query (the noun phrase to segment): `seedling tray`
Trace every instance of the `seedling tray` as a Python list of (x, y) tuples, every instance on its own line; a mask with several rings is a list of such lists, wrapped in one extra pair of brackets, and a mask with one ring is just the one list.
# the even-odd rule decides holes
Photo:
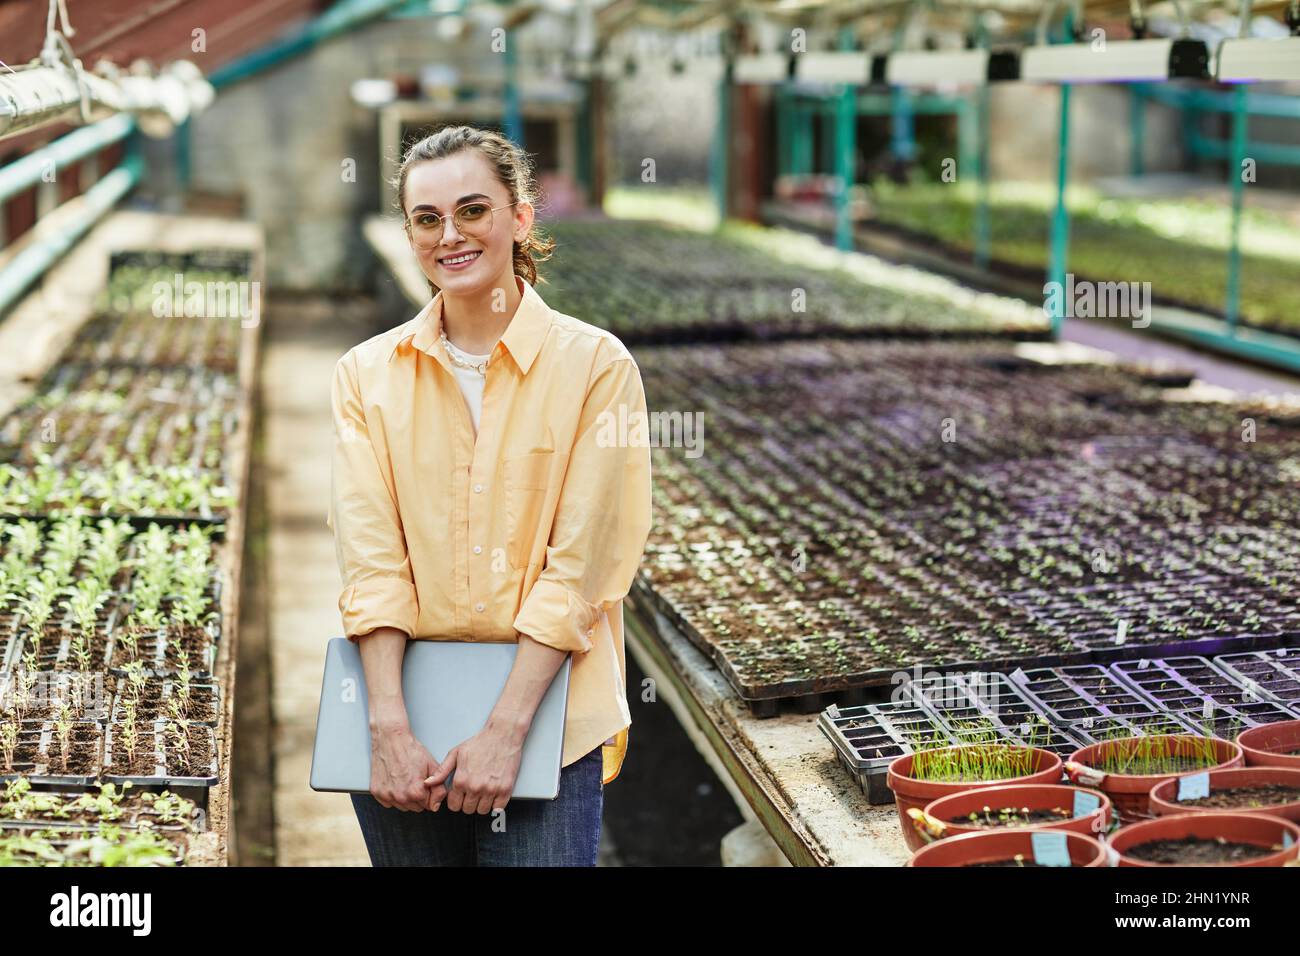
[[(814, 651), (835, 640), (843, 647), (859, 648), (866, 643), (866, 636), (818, 626), (821, 605), (844, 603), (833, 600), (814, 606), (792, 601), (780, 606), (751, 604), (742, 609), (745, 614), (780, 619), (806, 615), (816, 636), (807, 637), (796, 631), (772, 639), (716, 638), (710, 640), (703, 631), (718, 629), (710, 624), (710, 614), (726, 619), (742, 611), (734, 605), (722, 605), (665, 614), (695, 646), (711, 657), (756, 717), (771, 717), (788, 710), (806, 713), (816, 713), (833, 701), (843, 701), (846, 695), (877, 692), (894, 684), (896, 675), (908, 666), (905, 659), (906, 646), (895, 645), (896, 660), (871, 669), (857, 670), (848, 665), (841, 671), (800, 679), (765, 678), (769, 662), (788, 672), (792, 644)], [(1009, 670), (1026, 659), (1022, 653), (1012, 657), (1009, 649), (1006, 656), (954, 659), (928, 663), (927, 669), (936, 673)], [(945, 625), (927, 631), (927, 639), (941, 639), (962, 629), (960, 625)], [(1072, 659), (1063, 655), (1043, 656), (1034, 659), (1057, 663)]]
[[(139, 659), (145, 666), (146, 672), (152, 675), (173, 675), (179, 672), (179, 664), (170, 660), (167, 630), (163, 629), (146, 638), (139, 638), (140, 649), (143, 653)], [(215, 621), (206, 629), (208, 634), (205, 650), (191, 659), (189, 663), (191, 677), (196, 682), (211, 680), (218, 652), (219, 636), (218, 625)], [(116, 654), (119, 637), (115, 630), (109, 641), (107, 659), (112, 662)], [(128, 662), (118, 660), (108, 671), (119, 676), (125, 675)], [(213, 607), (220, 607), (218, 596), (213, 602)]]
[[(46, 823), (11, 826), (0, 826), (0, 844), (10, 843), (13, 838), (43, 833), (48, 835), (48, 843), (61, 852), (65, 852), (78, 841), (95, 837), (99, 832), (99, 826), (59, 827)], [(188, 836), (182, 829), (155, 828), (172, 849), (171, 864), (178, 867), (184, 864), (188, 843)], [(49, 865), (43, 859), (32, 858), (31, 865)]]
[(1156, 714), (1158, 710), (1144, 697), (1102, 666), (1089, 664), (1065, 667), (1017, 669), (1009, 677), (1039, 709), (1060, 726), (1072, 727), (1083, 721), (1112, 717), (1145, 716)]
[(939, 721), (957, 742), (976, 742), (987, 739), (989, 732), (996, 733), (1001, 740), (1040, 748), (1067, 757), (1081, 746), (1079, 739), (1063, 728), (1052, 724), (1044, 711), (1003, 673), (985, 672), (973, 680), (944, 680), (935, 693), (922, 693), (918, 702)]
[(1191, 656), (1160, 659), (1129, 660), (1112, 664), (1110, 669), (1158, 707), (1196, 717), (1214, 719), (1220, 716), (1240, 719), (1243, 728), (1260, 724), (1295, 719), (1296, 715), (1291, 710), (1256, 691), (1248, 691), (1241, 682), (1206, 658)]
[(229, 514), (223, 511), (206, 515), (194, 513), (154, 513), (144, 510), (127, 513), (111, 511), (94, 511), (87, 509), (54, 510), (47, 511), (28, 511), (6, 514), (3, 520), (25, 520), (50, 523), (73, 517), (81, 517), (96, 520), (106, 518), (116, 521), (127, 521), (138, 531), (146, 530), (150, 524), (172, 527), (196, 524), (209, 530), (214, 543), (225, 539)]
[[(191, 682), (191, 698), (211, 702), (211, 715), (207, 717), (190, 717), (190, 724), (194, 726), (203, 726), (216, 727), (220, 718), (221, 708), (220, 690), (219, 685)], [(171, 716), (167, 708), (167, 702), (176, 691), (178, 683), (174, 677), (151, 677), (150, 682), (156, 684), (161, 683), (160, 694), (156, 707), (147, 708), (137, 714), (137, 720), (151, 721), (157, 719), (167, 719)], [(130, 694), (128, 681), (122, 681), (113, 699), (112, 714), (112, 723), (119, 724), (125, 720), (125, 710), (124, 705)]]
[[(58, 717), (65, 702), (71, 709), (71, 717), (78, 720), (107, 720), (110, 711), (113, 678), (100, 671), (47, 670), (40, 673), (35, 683), (30, 687), (28, 705), (24, 713), (24, 720), (50, 720)], [(14, 716), (15, 701), (12, 694), (18, 690), (25, 671), (15, 670), (9, 673), (0, 672), (0, 719)]]
[[(102, 767), (103, 747), (103, 723), (96, 721), (72, 721), (74, 733), (83, 734), (87, 732), (98, 739), (92, 744), (93, 755), (91, 773), (59, 773), (60, 757), (51, 751), (57, 747), (55, 721), (23, 721), (19, 733), (19, 756), (15, 763), (14, 772), (0, 775), (0, 781), (7, 781), (25, 775), (33, 785), (47, 785), (59, 787), (88, 787), (98, 779)], [(34, 749), (28, 760), (22, 757), (22, 751)]]
[[(155, 830), (175, 832), (205, 832), (208, 826), (206, 810), (196, 806), (191, 819), (192, 828), (177, 822), (160, 822), (160, 816), (151, 812), (136, 811), (126, 814), (116, 820), (103, 820), (102, 822), (127, 829), (137, 829), (146, 823)], [(0, 819), (0, 828), (17, 829), (44, 828), (65, 828), (73, 830), (87, 829), (96, 827), (100, 821), (30, 818)]]
[(1268, 652), (1253, 652), (1224, 655), (1214, 658), (1214, 663), (1236, 679), (1245, 689), (1255, 691), (1262, 699), (1271, 700), (1291, 708), (1300, 707), (1300, 650), (1293, 648), (1281, 648)]
[(916, 744), (929, 740), (940, 740), (947, 745), (957, 742), (931, 713), (913, 704), (892, 702), (848, 707), (830, 706), (818, 716), (817, 726), (831, 743), (840, 762), (862, 791), (868, 802), (875, 805), (891, 803), (895, 798), (887, 783), (888, 765), (898, 757), (913, 753)]
[(1203, 736), (1203, 730), (1180, 715), (1173, 713), (1152, 712), (1148, 714), (1086, 718), (1070, 725), (1065, 728), (1070, 734), (1080, 739), (1084, 745), (1094, 744), (1113, 739), (1138, 736), (1174, 734)]
[(141, 731), (141, 746), (152, 749), (156, 772), (148, 774), (116, 773), (115, 769), (125, 765), (125, 754), (118, 756), (115, 750), (115, 734), (120, 735), (121, 727), (115, 724), (108, 725), (105, 738), (103, 779), (108, 782), (123, 783), (129, 782), (135, 785), (169, 789), (207, 787), (215, 786), (219, 780), (215, 731), (211, 727), (191, 725), (190, 732), (206, 738), (211, 758), (201, 772), (186, 774), (169, 774), (167, 761), (169, 744), (164, 731), (167, 721), (154, 721), (149, 729)]

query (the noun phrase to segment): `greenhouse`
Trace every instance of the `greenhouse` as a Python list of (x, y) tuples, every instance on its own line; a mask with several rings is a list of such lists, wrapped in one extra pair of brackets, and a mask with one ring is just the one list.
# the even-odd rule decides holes
[[(1224, 903), (1238, 869), (1300, 867), (1300, 2), (1103, 0), (538, 0), (14, 0), (0, 10), (0, 867), (236, 870), (388, 866), (1094, 868), (1097, 918), (1199, 916), (1124, 902), (1129, 868), (1214, 867)], [(1226, 919), (1282, 918), (1267, 878)], [(910, 873), (889, 881), (890, 893), (925, 885)]]

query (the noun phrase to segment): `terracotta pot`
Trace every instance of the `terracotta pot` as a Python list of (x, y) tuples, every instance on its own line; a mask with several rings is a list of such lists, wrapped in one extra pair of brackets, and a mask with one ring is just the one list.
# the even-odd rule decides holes
[(1192, 735), (1155, 735), (1147, 737), (1129, 737), (1087, 746), (1075, 752), (1065, 766), (1067, 774), (1074, 784), (1102, 790), (1111, 798), (1121, 823), (1130, 823), (1151, 817), (1149, 794), (1156, 785), (1185, 774), (1130, 774), (1108, 773), (1093, 768), (1102, 756), (1116, 751), (1122, 753), (1136, 746), (1138, 741), (1171, 741), (1173, 755), (1192, 756), (1194, 747), (1209, 739), (1220, 762), (1205, 770), (1216, 770), (1243, 766), (1241, 749), (1234, 743), (1213, 738), (1205, 738)]
[(1270, 847), (1284, 843), (1284, 834), (1290, 834), (1292, 846), (1255, 859), (1238, 863), (1212, 864), (1214, 866), (1253, 867), (1279, 867), (1296, 858), (1300, 848), (1300, 826), (1278, 817), (1238, 813), (1185, 813), (1159, 817), (1121, 827), (1107, 841), (1110, 848), (1119, 854), (1118, 865), (1128, 867), (1166, 867), (1178, 865), (1147, 862), (1127, 856), (1127, 851), (1139, 845), (1159, 840), (1175, 840), (1188, 838), (1211, 839), (1222, 838), (1228, 841)]
[[(909, 849), (917, 850), (924, 842), (914, 826), (908, 812), (912, 809), (923, 810), (930, 803), (940, 798), (964, 791), (1013, 784), (1054, 784), (1060, 779), (1062, 764), (1060, 757), (1049, 751), (1036, 748), (1016, 748), (1032, 751), (1036, 769), (1034, 773), (1022, 777), (983, 781), (939, 782), (916, 780), (911, 777), (913, 755), (906, 755), (893, 761), (888, 768), (887, 783), (895, 795), (900, 826)], [(937, 753), (967, 748), (953, 747), (928, 752)]]
[[(1150, 792), (1150, 807), (1157, 816), (1185, 813), (1240, 813), (1277, 816), (1300, 823), (1300, 798), (1292, 802), (1255, 808), (1238, 807), (1229, 809), (1217, 809), (1186, 805), (1178, 802), (1178, 778), (1157, 784)], [(1300, 789), (1300, 769), (1249, 766), (1210, 772), (1209, 779), (1211, 792), (1231, 789), (1265, 785), (1279, 785)]]
[[(1009, 860), (1020, 854), (1027, 860), (1033, 860), (1032, 834), (1038, 828), (1021, 828), (964, 834), (937, 841), (918, 850), (906, 865), (912, 867), (959, 867), (973, 864)], [(1065, 830), (1068, 851), (1073, 867), (1100, 867), (1108, 865), (1108, 853), (1103, 843), (1091, 836)]]
[(1236, 739), (1244, 754), (1246, 765), (1251, 766), (1282, 767), (1300, 769), (1300, 720), (1295, 720), (1264, 725), (1243, 731)]
[(971, 822), (968, 818), (971, 812), (979, 813), (987, 806), (996, 810), (1003, 807), (1027, 808), (1031, 811), (1051, 809), (1057, 807), (1072, 808), (1075, 794), (1082, 790), (1096, 797), (1100, 804), (1097, 809), (1085, 815), (1055, 822), (1033, 825), (1035, 829), (1061, 830), (1089, 835), (1104, 835), (1109, 828), (1113, 808), (1110, 799), (1099, 791), (1054, 784), (1013, 784), (967, 790), (931, 801), (923, 810), (909, 814), (922, 840), (945, 839), (966, 833), (1024, 829), (1024, 827), (989, 827)]

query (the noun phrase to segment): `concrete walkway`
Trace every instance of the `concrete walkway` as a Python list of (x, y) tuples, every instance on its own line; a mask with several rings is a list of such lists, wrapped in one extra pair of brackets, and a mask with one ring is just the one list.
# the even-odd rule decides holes
[(296, 299), (277, 296), (268, 319), (261, 382), (264, 435), (263, 460), (268, 514), (266, 576), (273, 716), (275, 857), (278, 866), (333, 865), (370, 865), (348, 795), (315, 793), (308, 785), (312, 747), (327, 640), (340, 634), (338, 607), (339, 577), (332, 534), (326, 524), (332, 441), (329, 389), (335, 361), (353, 345), (377, 331), (374, 305), (367, 300), (335, 302), (325, 298)]

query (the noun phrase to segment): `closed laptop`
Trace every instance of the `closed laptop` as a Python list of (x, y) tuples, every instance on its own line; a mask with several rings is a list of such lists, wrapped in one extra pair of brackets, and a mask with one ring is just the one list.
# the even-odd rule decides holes
[[(481, 731), (506, 684), (517, 650), (517, 644), (419, 640), (407, 642), (402, 673), (403, 694), (413, 736), (441, 763), (452, 748)], [(369, 793), (371, 748), (367, 688), (358, 646), (345, 638), (335, 638), (328, 645), (309, 784), (316, 791)], [(537, 710), (525, 742), (512, 799), (555, 799), (558, 795), (571, 660), (567, 655)]]

